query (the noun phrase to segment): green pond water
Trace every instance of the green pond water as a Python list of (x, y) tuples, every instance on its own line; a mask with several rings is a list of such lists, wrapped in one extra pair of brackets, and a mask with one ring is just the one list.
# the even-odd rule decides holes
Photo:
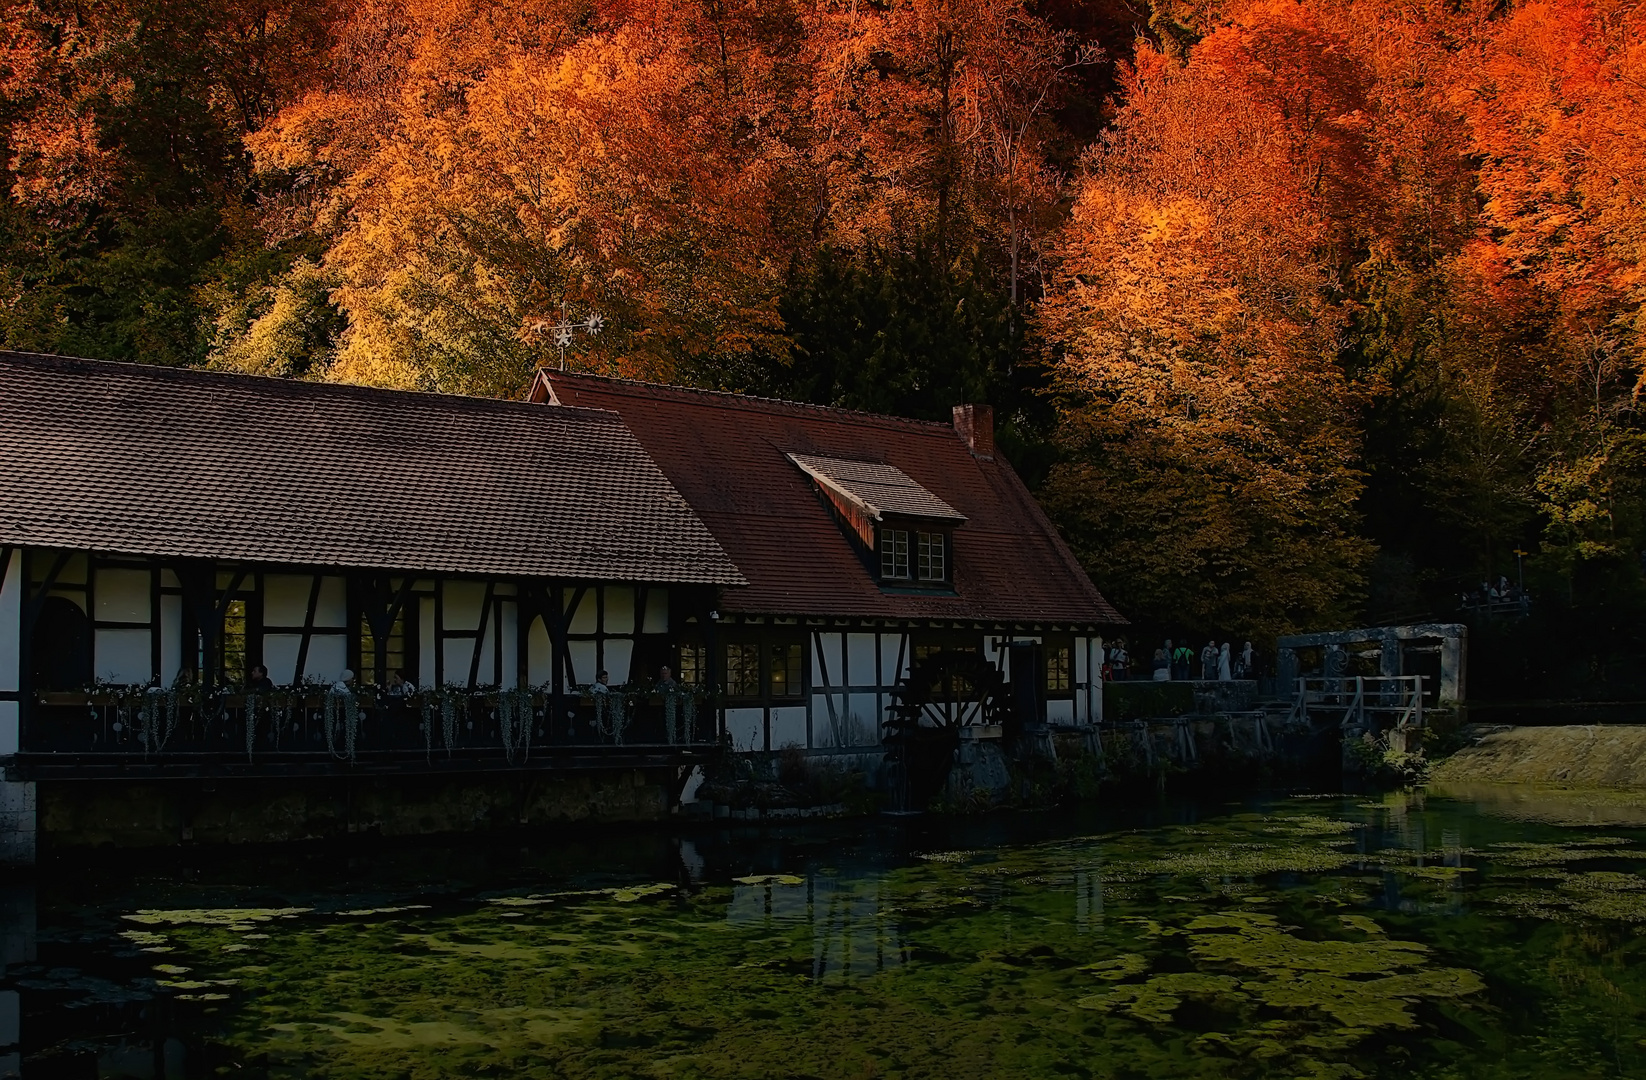
[(1003, 816), (967, 821), (887, 820), (782, 829), (534, 838), (527, 844), (192, 856), (83, 866), (60, 860), (0, 899), (12, 935), (0, 990), (18, 993), (21, 1032), (0, 1063), (24, 1076), (471, 1077), (1591, 1077), (1646, 1076), (1646, 810), (1631, 799), (1496, 789), (1465, 793), (1299, 796)]

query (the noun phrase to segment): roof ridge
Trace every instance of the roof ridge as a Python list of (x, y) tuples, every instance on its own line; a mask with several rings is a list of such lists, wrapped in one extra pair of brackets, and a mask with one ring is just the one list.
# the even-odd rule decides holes
[(772, 408), (824, 413), (829, 415), (856, 418), (903, 426), (930, 428), (953, 434), (955, 428), (949, 423), (812, 403), (725, 390), (717, 390), (577, 371), (564, 371), (540, 367), (536, 371), (550, 380), (567, 376), (648, 390), (718, 398), (732, 402)]
[[(43, 369), (57, 365), (82, 365), (159, 380), (189, 381), (202, 384), (217, 383), (240, 384), (252, 389), (272, 385), (302, 393), (343, 396), (362, 395), (374, 398), (391, 398), (412, 395), (425, 400), (448, 403), (462, 403), (466, 406), (503, 406), (513, 410), (540, 409), (545, 406), (513, 398), (453, 393), (434, 390), (384, 387), (358, 383), (323, 381), (236, 371), (225, 371), (189, 366), (173, 366), (126, 360), (108, 360), (59, 354), (0, 349), (0, 362), (21, 361), (17, 366)], [(599, 415), (621, 421), (616, 411), (585, 406), (558, 404), (548, 408)]]

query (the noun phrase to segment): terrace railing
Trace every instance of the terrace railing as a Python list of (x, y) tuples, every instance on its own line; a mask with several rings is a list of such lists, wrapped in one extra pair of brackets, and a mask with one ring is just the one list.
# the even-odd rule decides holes
[(652, 757), (709, 749), (722, 743), (716, 713), (695, 694), (620, 693), (559, 697), (537, 691), (421, 693), (403, 698), (366, 692), (345, 695), (317, 689), (249, 695), (241, 693), (180, 694), (137, 688), (113, 692), (44, 694), (27, 710), (19, 758), (36, 764), (65, 759), (91, 764), (140, 763), (155, 766), (219, 763), (241, 766), (356, 765), (446, 767), (546, 765), (571, 753), (608, 759)]

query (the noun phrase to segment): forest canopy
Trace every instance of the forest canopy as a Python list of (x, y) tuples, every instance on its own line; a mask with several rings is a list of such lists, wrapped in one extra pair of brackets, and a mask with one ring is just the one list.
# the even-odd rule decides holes
[(1295, 628), (1445, 615), (1482, 579), (1525, 572), (1540, 594), (1573, 607), (1640, 599), (1646, 442), (1635, 406), (1646, 365), (1646, 8), (1613, 0), (1159, 0), (1140, 8), (1105, 0), (277, 0), (10, 0), (0, 20), (6, 204), (0, 214), (0, 345), (11, 348), (465, 393), (517, 395), (537, 364), (562, 361), (552, 327), (599, 312), (604, 332), (577, 337), (564, 359), (580, 369), (938, 418), (963, 400), (995, 404), (1005, 446), (1107, 595), (1143, 626), (1266, 637)]

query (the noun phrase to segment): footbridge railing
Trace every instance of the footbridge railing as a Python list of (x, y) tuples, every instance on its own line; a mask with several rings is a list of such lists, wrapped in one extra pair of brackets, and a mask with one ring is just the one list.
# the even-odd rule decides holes
[(1310, 723), (1334, 721), (1345, 731), (1422, 728), (1424, 724), (1423, 688), (1424, 675), (1391, 676), (1298, 677), (1289, 720)]

